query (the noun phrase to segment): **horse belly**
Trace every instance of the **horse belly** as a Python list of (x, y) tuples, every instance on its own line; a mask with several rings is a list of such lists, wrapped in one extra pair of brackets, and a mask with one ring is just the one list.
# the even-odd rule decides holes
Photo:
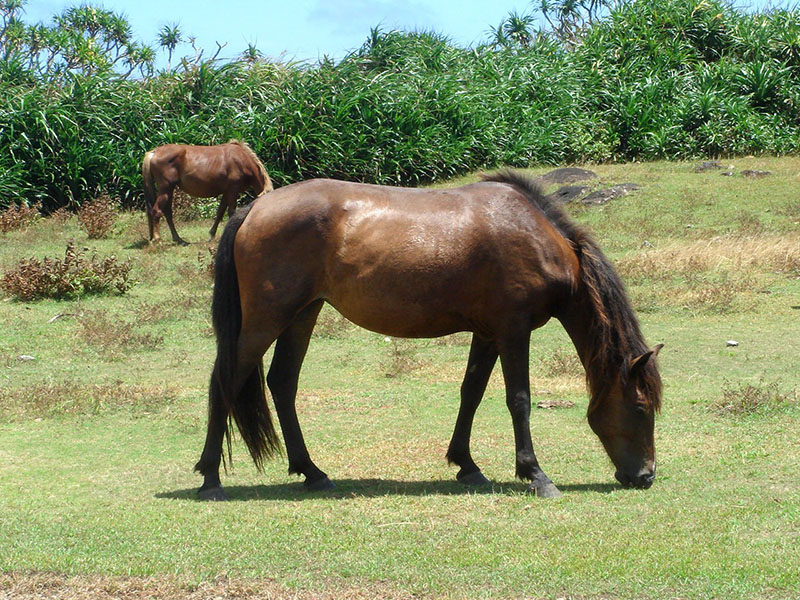
[(452, 314), (436, 313), (409, 305), (387, 302), (383, 299), (376, 299), (362, 298), (359, 303), (345, 302), (334, 299), (328, 300), (342, 315), (355, 324), (374, 332), (394, 337), (413, 338), (437, 337), (469, 329), (465, 321)]
[(327, 290), (326, 300), (351, 321), (362, 327), (379, 333), (396, 337), (436, 337), (471, 328), (470, 314), (476, 312), (471, 305), (479, 301), (484, 295), (477, 289), (473, 289), (475, 280), (457, 270), (435, 270), (424, 272), (412, 269), (382, 267), (364, 267), (348, 273), (340, 271)]

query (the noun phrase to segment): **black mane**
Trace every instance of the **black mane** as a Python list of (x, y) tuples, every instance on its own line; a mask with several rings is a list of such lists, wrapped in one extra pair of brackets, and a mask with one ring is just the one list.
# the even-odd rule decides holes
[[(586, 363), (586, 377), (593, 398), (588, 409), (590, 413), (606, 395), (608, 384), (616, 379), (610, 375), (622, 372), (624, 377), (628, 369), (622, 369), (624, 361), (647, 352), (648, 348), (645, 342), (636, 316), (617, 272), (585, 229), (573, 222), (558, 203), (544, 195), (540, 187), (533, 179), (515, 171), (504, 170), (497, 173), (483, 176), (484, 181), (508, 184), (518, 189), (534, 206), (538, 208), (573, 247), (579, 260), (581, 268), (581, 280), (588, 295), (590, 304), (596, 314), (590, 336), (597, 341)], [(652, 400), (654, 409), (659, 409), (661, 384), (656, 369), (648, 369), (645, 384), (653, 392), (645, 395)]]

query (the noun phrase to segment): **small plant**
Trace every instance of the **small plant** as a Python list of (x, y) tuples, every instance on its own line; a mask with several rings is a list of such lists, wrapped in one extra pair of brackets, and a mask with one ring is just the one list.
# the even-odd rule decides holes
[(544, 374), (549, 377), (568, 376), (581, 376), (585, 373), (579, 358), (575, 352), (560, 349), (556, 349), (552, 354), (541, 359), (541, 364)]
[(178, 264), (176, 268), (182, 279), (204, 289), (208, 289), (209, 281), (213, 282), (214, 278), (214, 271), (216, 252), (216, 247), (208, 247), (207, 251), (198, 252), (195, 263), (185, 262)]
[(173, 195), (172, 206), (174, 219), (184, 221), (193, 221), (202, 217), (199, 207), (194, 198), (179, 188), (174, 188)]
[(51, 219), (56, 223), (63, 226), (74, 216), (72, 212), (63, 207), (58, 209), (51, 214), (49, 218)]
[(39, 208), (42, 206), (38, 203), (32, 206), (25, 204), (13, 204), (0, 213), (0, 233), (7, 233), (11, 231), (21, 229), (30, 225), (40, 218)]
[(43, 298), (74, 298), (91, 294), (114, 293), (125, 294), (135, 283), (131, 276), (132, 264), (130, 260), (120, 262), (113, 256), (100, 258), (95, 255), (88, 259), (79, 251), (75, 250), (74, 245), (71, 241), (67, 246), (63, 260), (46, 257), (42, 259), (30, 258), (21, 260), (16, 267), (5, 273), (0, 280), (0, 288), (8, 294), (21, 300), (28, 301)]
[(394, 378), (412, 372), (421, 366), (421, 362), (415, 355), (415, 347), (411, 341), (394, 338), (386, 338), (391, 344), (391, 348), (390, 353), (387, 359), (383, 361), (382, 365), (385, 370), (385, 376), (388, 378)]
[(764, 383), (763, 379), (756, 384), (742, 384), (735, 386), (726, 381), (722, 389), (722, 397), (711, 404), (713, 412), (723, 415), (747, 415), (772, 412), (793, 406), (798, 407), (797, 390), (785, 393), (780, 389), (779, 382)]
[(90, 239), (101, 239), (107, 237), (117, 218), (117, 210), (118, 202), (115, 202), (107, 193), (103, 193), (95, 199), (84, 204), (78, 209), (77, 216), (81, 224), (86, 231)]
[(173, 195), (173, 202), (172, 207), (175, 220), (179, 220), (185, 222), (189, 222), (204, 219), (213, 218), (216, 214), (219, 203), (219, 198), (198, 198), (191, 196), (179, 188), (175, 188)]
[(217, 249), (218, 248), (209, 246), (207, 249), (207, 253), (198, 252), (198, 261), (200, 270), (213, 281), (215, 273), (215, 265)]
[(353, 329), (353, 325), (343, 316), (338, 311), (326, 305), (321, 311), (317, 319), (316, 325), (313, 332), (314, 337), (324, 339), (337, 339), (341, 338), (349, 331)]

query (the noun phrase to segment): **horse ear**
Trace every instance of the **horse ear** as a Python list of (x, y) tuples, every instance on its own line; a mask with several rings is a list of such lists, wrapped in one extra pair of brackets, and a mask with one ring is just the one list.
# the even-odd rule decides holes
[(647, 364), (650, 359), (656, 357), (665, 344), (659, 344), (654, 347), (643, 354), (630, 360), (629, 367), (631, 374), (634, 374)]

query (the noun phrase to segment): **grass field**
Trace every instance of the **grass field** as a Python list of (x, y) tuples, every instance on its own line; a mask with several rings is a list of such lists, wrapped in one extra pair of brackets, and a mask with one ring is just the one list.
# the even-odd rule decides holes
[(232, 472), (222, 479), (232, 501), (206, 504), (194, 500), (201, 479), (191, 471), (205, 440), (206, 385), (215, 352), (209, 316), (211, 284), (205, 220), (178, 224), (190, 246), (146, 247), (144, 214), (122, 214), (108, 239), (90, 241), (74, 218), (61, 223), (48, 219), (0, 236), (0, 274), (27, 257), (62, 256), (70, 239), (80, 251), (131, 260), (136, 284), (127, 294), (29, 302), (0, 297), (0, 597), (124, 598), (240, 597), (289, 598), (800, 598), (800, 202), (800, 158), (746, 158), (730, 161), (737, 169), (769, 169), (766, 179), (693, 172), (693, 163), (663, 163), (595, 166), (603, 184), (636, 182), (643, 188), (603, 206), (568, 205), (572, 217), (589, 227), (624, 276), (648, 342), (667, 344), (658, 358), (665, 386), (664, 410), (655, 424), (659, 474), (650, 491), (624, 490), (614, 482), (612, 465), (585, 421), (587, 401), (582, 374), (568, 338), (556, 321), (534, 333), (531, 348), (533, 401), (570, 400), (572, 407), (533, 410), (531, 431), (542, 467), (565, 494), (558, 500), (541, 500), (524, 494), (524, 483), (514, 480), (513, 436), (498, 369), (478, 412), (473, 439), (473, 456), (495, 485), (491, 492), (472, 493), (459, 486), (444, 459), (458, 406), (458, 390), (470, 343), (466, 333), (436, 340), (393, 340), (356, 328), (325, 307), (301, 375), (298, 409), (312, 456), (339, 486), (333, 493), (306, 493), (280, 457), (257, 474), (242, 444), (234, 442)]

